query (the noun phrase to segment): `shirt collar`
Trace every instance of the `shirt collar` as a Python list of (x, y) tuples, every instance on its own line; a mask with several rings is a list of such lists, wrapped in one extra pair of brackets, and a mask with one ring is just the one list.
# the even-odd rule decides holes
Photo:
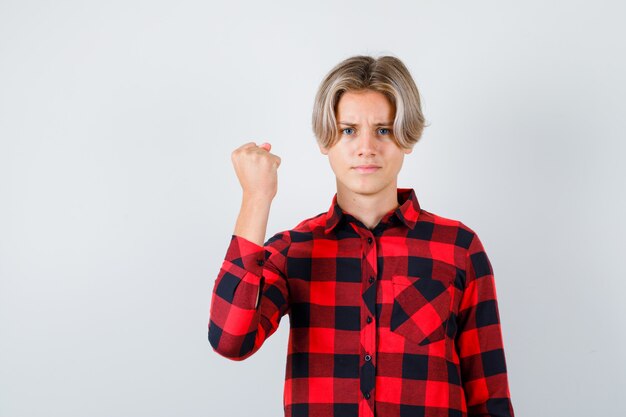
[[(420, 210), (420, 206), (415, 193), (413, 189), (408, 189), (398, 188), (397, 193), (399, 207), (398, 207), (383, 217), (382, 221), (389, 219), (394, 216), (396, 217), (410, 229), (414, 228), (418, 218)], [(330, 233), (340, 222), (346, 215), (346, 214), (337, 203), (337, 194), (334, 194), (330, 208), (325, 215), (326, 224), (325, 229), (326, 234)]]

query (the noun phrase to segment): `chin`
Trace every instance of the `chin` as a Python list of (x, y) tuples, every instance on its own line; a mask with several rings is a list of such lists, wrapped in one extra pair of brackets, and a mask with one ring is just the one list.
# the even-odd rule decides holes
[(357, 194), (368, 195), (374, 195), (382, 191), (385, 187), (380, 184), (366, 184), (360, 183), (362, 184), (350, 184), (345, 187), (352, 192)]

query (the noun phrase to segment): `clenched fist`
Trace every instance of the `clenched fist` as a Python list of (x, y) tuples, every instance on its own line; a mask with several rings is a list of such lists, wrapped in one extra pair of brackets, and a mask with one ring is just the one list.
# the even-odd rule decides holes
[(277, 193), (277, 170), (281, 162), (281, 158), (269, 152), (272, 146), (268, 143), (264, 143), (258, 146), (253, 142), (251, 142), (241, 146), (233, 151), (231, 157), (235, 171), (243, 191), (244, 197), (257, 200), (271, 201)]

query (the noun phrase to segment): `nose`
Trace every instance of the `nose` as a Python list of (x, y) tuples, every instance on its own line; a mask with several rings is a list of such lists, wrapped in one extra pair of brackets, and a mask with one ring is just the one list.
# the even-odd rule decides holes
[(368, 131), (360, 133), (357, 143), (358, 148), (357, 149), (358, 156), (362, 156), (364, 157), (371, 156), (376, 154), (376, 139), (375, 135)]

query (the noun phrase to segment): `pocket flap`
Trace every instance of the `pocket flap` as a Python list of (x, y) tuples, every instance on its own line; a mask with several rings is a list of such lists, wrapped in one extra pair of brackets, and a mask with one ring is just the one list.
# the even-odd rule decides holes
[(398, 333), (421, 344), (425, 344), (443, 339), (446, 333), (446, 325), (450, 315), (451, 299), (449, 282), (437, 279), (402, 276), (392, 276), (394, 299), (391, 317), (390, 330)]

